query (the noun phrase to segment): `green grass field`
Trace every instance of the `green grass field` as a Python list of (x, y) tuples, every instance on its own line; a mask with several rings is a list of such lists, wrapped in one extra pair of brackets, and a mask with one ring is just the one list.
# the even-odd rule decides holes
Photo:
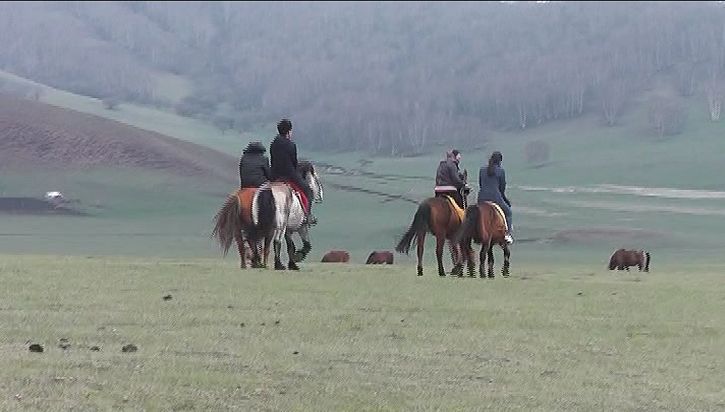
[[(725, 404), (723, 304), (722, 265), (654, 266), (652, 273), (615, 273), (581, 264), (550, 265), (528, 264), (515, 268), (515, 277), (489, 280), (416, 277), (405, 267), (367, 267), (356, 265), (310, 265), (300, 273), (239, 271), (235, 262), (212, 259), (156, 259), (2, 255), (0, 261), (3, 277), (0, 346), (0, 380), (5, 395), (0, 400), (0, 410), (52, 410), (87, 409), (173, 410), (722, 410)], [(45, 353), (29, 353), (29, 343), (43, 344)], [(139, 347), (136, 353), (121, 353), (121, 346), (131, 343)], [(66, 338), (71, 347), (61, 350), (58, 340)]]

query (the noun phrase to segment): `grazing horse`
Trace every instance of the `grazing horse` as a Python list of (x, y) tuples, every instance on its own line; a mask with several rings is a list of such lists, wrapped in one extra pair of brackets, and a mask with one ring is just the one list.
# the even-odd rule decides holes
[[(303, 223), (305, 214), (299, 194), (288, 184), (283, 182), (267, 182), (259, 188), (252, 199), (252, 238), (256, 240), (263, 238), (272, 240), (275, 256), (275, 270), (286, 270), (280, 259), (282, 238), (286, 241), (289, 260), (288, 269), (293, 270), (300, 270), (295, 262), (301, 262), (307, 255), (311, 249), (309, 238), (309, 224)], [(298, 167), (302, 177), (312, 189), (313, 201), (318, 203), (323, 201), (323, 189), (314, 167), (310, 162), (302, 161)], [(297, 252), (290, 233), (299, 233), (303, 242), (303, 248)]]
[(610, 259), (609, 266), (608, 265), (609, 270), (625, 270), (629, 271), (629, 266), (638, 266), (639, 271), (649, 272), (650, 256), (649, 252), (641, 250), (631, 250), (619, 249), (613, 253)]
[(211, 235), (216, 239), (222, 249), (225, 257), (234, 240), (237, 244), (240, 260), (240, 268), (244, 270), (247, 266), (246, 260), (250, 259), (253, 268), (259, 268), (266, 267), (270, 239), (265, 239), (264, 246), (264, 260), (260, 263), (259, 250), (259, 242), (253, 241), (249, 238), (249, 232), (252, 227), (252, 217), (251, 212), (252, 200), (258, 188), (243, 188), (231, 193), (217, 213), (214, 218), (215, 225)]
[[(446, 277), (442, 261), (443, 250), (446, 240), (450, 241), (452, 259), (454, 263), (458, 262), (461, 253), (457, 243), (452, 242), (453, 237), (458, 230), (463, 218), (453, 207), (451, 199), (444, 197), (430, 197), (420, 203), (409, 228), (397, 245), (395, 249), (398, 253), (409, 253), (413, 240), (417, 240), (417, 276), (423, 276), (422, 262), (424, 250), (425, 237), (428, 232), (432, 233), (436, 238), (436, 254), (439, 276)], [(463, 196), (465, 206), (467, 199), (467, 192)], [(464, 183), (468, 174), (464, 172)], [(451, 275), (456, 273), (455, 268)]]
[(480, 278), (485, 277), (485, 268), (486, 258), (488, 258), (488, 277), (493, 279), (494, 275), (493, 267), (494, 263), (493, 246), (498, 244), (504, 251), (504, 262), (502, 273), (504, 277), (509, 277), (510, 253), (505, 237), (507, 229), (504, 213), (495, 203), (486, 202), (467, 208), (464, 221), (455, 237), (460, 246), (468, 252), (468, 256), (461, 256), (454, 270), (462, 277), (462, 263), (464, 259), (468, 258), (468, 268), (469, 276), (474, 277), (474, 261), (473, 250), (471, 246), (471, 240), (481, 245), (480, 258)]
[(349, 262), (350, 256), (347, 251), (342, 251), (336, 250), (338, 251), (331, 251), (325, 254), (320, 262), (327, 263), (345, 263)]
[(394, 257), (392, 252), (388, 251), (373, 251), (369, 256), (365, 264), (390, 264), (392, 265), (394, 261)]

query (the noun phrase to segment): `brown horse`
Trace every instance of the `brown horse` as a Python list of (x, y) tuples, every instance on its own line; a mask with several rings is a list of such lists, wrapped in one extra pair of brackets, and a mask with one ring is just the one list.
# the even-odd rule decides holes
[(468, 251), (468, 256), (461, 256), (454, 270), (462, 277), (462, 263), (467, 257), (469, 276), (474, 277), (474, 259), (471, 241), (481, 245), (480, 258), (480, 278), (485, 277), (485, 268), (486, 258), (488, 258), (488, 278), (494, 278), (493, 265), (494, 267), (493, 245), (499, 245), (504, 251), (504, 262), (502, 273), (504, 277), (509, 277), (510, 258), (510, 251), (505, 240), (507, 229), (505, 218), (496, 206), (489, 201), (467, 208), (464, 220), (455, 238), (461, 248)]
[(650, 256), (649, 252), (641, 250), (631, 250), (619, 249), (613, 253), (610, 259), (609, 270), (625, 270), (629, 271), (629, 266), (638, 266), (639, 271), (649, 272)]
[(373, 251), (369, 256), (365, 264), (394, 264), (394, 258), (393, 254), (389, 251)]
[[(458, 244), (452, 241), (461, 224), (462, 220), (452, 208), (448, 199), (444, 197), (430, 197), (421, 202), (409, 228), (397, 245), (395, 249), (398, 253), (409, 253), (413, 240), (417, 240), (417, 276), (423, 276), (422, 262), (424, 250), (425, 237), (428, 232), (432, 233), (436, 238), (436, 254), (439, 276), (446, 277), (442, 261), (443, 250), (446, 240), (450, 241), (452, 259), (454, 263), (458, 262), (461, 254)], [(465, 206), (467, 193), (463, 193), (463, 197)], [(464, 182), (467, 175), (464, 171)], [(451, 275), (456, 274), (455, 268)]]
[(326, 263), (348, 263), (350, 258), (349, 252), (346, 251), (336, 250), (334, 251), (330, 251), (323, 256), (321, 262)]
[(233, 241), (237, 243), (240, 259), (240, 268), (244, 269), (247, 267), (246, 260), (250, 254), (244, 245), (248, 245), (251, 252), (251, 267), (256, 268), (262, 268), (266, 267), (271, 238), (264, 238), (264, 246), (263, 261), (260, 262), (260, 254), (258, 242), (253, 242), (249, 235), (253, 228), (251, 211), (252, 200), (258, 188), (243, 188), (231, 193), (215, 216), (215, 226), (210, 237), (215, 237), (223, 251), (225, 257)]

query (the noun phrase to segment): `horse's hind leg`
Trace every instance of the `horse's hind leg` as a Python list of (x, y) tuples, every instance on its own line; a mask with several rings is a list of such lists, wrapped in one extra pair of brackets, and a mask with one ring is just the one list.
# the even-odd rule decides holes
[(493, 278), (495, 277), (494, 272), (494, 260), (493, 245), (489, 244), (487, 248), (488, 250), (487, 256), (488, 258), (488, 278)]
[(417, 276), (423, 276), (423, 269), (422, 262), (424, 250), (425, 238), (426, 232), (422, 232), (417, 235)]
[(505, 244), (501, 247), (503, 248), (504, 256), (504, 262), (502, 271), (502, 275), (505, 277), (509, 277), (510, 257), (510, 251), (507, 244), (506, 246)]
[(479, 264), (479, 268), (480, 278), (485, 278), (485, 270), (486, 264), (489, 244), (485, 242), (482, 242), (481, 247), (479, 259), (480, 259)]
[(442, 260), (443, 256), (443, 251), (445, 244), (445, 236), (436, 236), (436, 255), (438, 267), (438, 272), (439, 276), (444, 277), (446, 276), (444, 269)]
[(464, 253), (468, 260), (467, 264), (468, 272), (469, 277), (475, 277), (475, 259), (473, 250), (470, 239), (465, 243), (465, 250), (462, 250), (461, 253)]
[(286, 267), (282, 264), (281, 259), (281, 254), (282, 240), (285, 235), (285, 231), (277, 229), (274, 234), (273, 245), (275, 257), (275, 261), (274, 266), (275, 270), (286, 270)]
[(289, 259), (288, 268), (290, 270), (298, 271), (299, 267), (296, 264), (293, 258), (296, 252), (296, 248), (292, 238), (290, 234), (286, 234), (285, 239), (287, 247), (288, 259)]
[(244, 244), (245, 242), (241, 233), (242, 232), (238, 233), (235, 233), (234, 237), (238, 247), (238, 250), (240, 258), (240, 269), (246, 269), (246, 263), (245, 248)]
[(263, 251), (263, 258), (262, 267), (267, 269), (269, 253), (270, 249), (270, 245), (272, 241), (272, 237), (270, 236), (265, 236), (264, 238)]

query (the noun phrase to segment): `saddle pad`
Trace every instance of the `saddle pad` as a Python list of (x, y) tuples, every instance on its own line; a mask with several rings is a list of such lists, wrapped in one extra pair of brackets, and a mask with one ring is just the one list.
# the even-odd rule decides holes
[(465, 214), (465, 211), (461, 208), (460, 208), (456, 202), (451, 196), (445, 195), (445, 198), (447, 198), (452, 208), (462, 222), (464, 218)]
[(500, 206), (494, 202), (488, 201), (485, 202), (487, 203), (493, 207), (498, 213), (504, 224), (507, 229), (508, 227), (508, 226), (506, 218), (504, 213)]

